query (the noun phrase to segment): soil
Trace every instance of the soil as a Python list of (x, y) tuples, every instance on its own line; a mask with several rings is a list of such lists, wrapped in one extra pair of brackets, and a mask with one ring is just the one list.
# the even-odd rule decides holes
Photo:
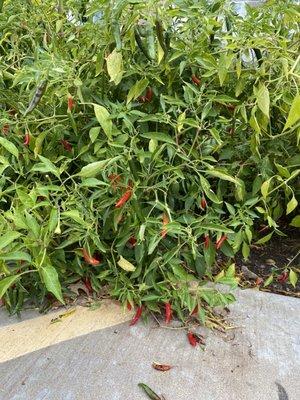
[[(260, 290), (269, 291), (285, 295), (300, 297), (300, 230), (296, 228), (292, 229), (288, 228), (283, 232), (288, 236), (282, 236), (274, 235), (270, 241), (264, 245), (256, 246), (251, 246), (251, 250), (249, 258), (246, 262), (240, 253), (237, 255), (235, 260), (237, 269), (242, 275), (241, 286), (252, 287), (257, 286), (256, 279), (245, 276), (246, 274), (242, 272), (242, 266), (245, 272), (245, 266), (252, 272), (264, 281), (260, 285)], [(297, 273), (299, 278), (295, 288), (287, 281), (282, 283), (278, 281), (278, 278), (285, 270), (289, 272), (290, 267)], [(264, 283), (271, 274), (274, 276), (273, 282), (264, 288)]]

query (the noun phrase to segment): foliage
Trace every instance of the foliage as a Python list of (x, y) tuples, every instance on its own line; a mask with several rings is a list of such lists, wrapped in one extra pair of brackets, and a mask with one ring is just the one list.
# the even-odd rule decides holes
[[(218, 251), (231, 259), (239, 250), (247, 259), (252, 241), (261, 244), (267, 242), (274, 232), (281, 235), (279, 221), (287, 214), (298, 225), (296, 184), (299, 174), (300, 106), (299, 7), (286, 0), (269, 1), (264, 7), (249, 8), (245, 18), (238, 16), (228, 1), (175, 0), (61, 1), (14, 1), (6, 0), (0, 15), (1, 46), (0, 141), (1, 198), (0, 213), (0, 291), (10, 312), (18, 311), (26, 298), (43, 307), (51, 292), (60, 301), (72, 295), (69, 286), (81, 280), (97, 294), (107, 290), (112, 297), (158, 312), (162, 304), (168, 301), (182, 320), (199, 305), (199, 318), (205, 322), (205, 311), (216, 305), (225, 305), (234, 300), (232, 294), (223, 294), (204, 284), (211, 280), (236, 286), (234, 263), (214, 278), (214, 267)], [(255, 222), (266, 221), (272, 232), (260, 239), (255, 232)]]

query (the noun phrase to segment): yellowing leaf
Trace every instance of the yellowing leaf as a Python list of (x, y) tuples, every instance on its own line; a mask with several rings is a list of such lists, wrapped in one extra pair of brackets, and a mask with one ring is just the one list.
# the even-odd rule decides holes
[(292, 212), (297, 206), (298, 205), (298, 201), (296, 199), (294, 195), (293, 195), (292, 199), (288, 202), (287, 207), (286, 214), (288, 214)]
[(115, 50), (106, 58), (107, 66), (107, 70), (110, 77), (110, 81), (113, 82), (117, 85), (121, 82), (123, 74), (123, 64), (122, 53)]
[(289, 276), (289, 280), (293, 287), (295, 288), (296, 285), (298, 280), (298, 276), (297, 273), (292, 270), (290, 270)]
[(300, 94), (298, 94), (294, 99), (291, 106), (289, 113), (284, 129), (285, 130), (289, 128), (297, 122), (300, 118)]
[(131, 100), (135, 100), (136, 99), (141, 95), (148, 85), (149, 82), (148, 79), (144, 78), (136, 82), (130, 89), (127, 96), (127, 104), (130, 103)]
[(272, 179), (270, 179), (266, 181), (262, 184), (261, 188), (261, 192), (265, 200), (267, 197), (268, 193), (271, 180)]
[(121, 256), (120, 255), (120, 259), (117, 264), (124, 270), (127, 271), (135, 271), (135, 269), (136, 269), (134, 265)]

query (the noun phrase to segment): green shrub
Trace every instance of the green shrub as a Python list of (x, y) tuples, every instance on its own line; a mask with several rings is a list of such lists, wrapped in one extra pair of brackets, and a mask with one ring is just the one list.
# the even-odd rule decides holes
[[(232, 294), (222, 294), (206, 284), (210, 280), (236, 286), (234, 263), (215, 277), (214, 268), (217, 253), (221, 252), (230, 259), (240, 250), (247, 259), (252, 241), (263, 244), (275, 233), (280, 234), (280, 219), (288, 214), (293, 225), (298, 225), (296, 184), (299, 173), (300, 108), (299, 81), (300, 76), (299, 31), (300, 8), (289, 1), (270, 1), (263, 7), (249, 8), (246, 18), (239, 17), (227, 1), (210, 2), (189, 0), (157, 1), (64, 1), (4, 1), (0, 20), (1, 43), (0, 146), (1, 194), (0, 217), (0, 295), (11, 312), (17, 312), (27, 298), (42, 307), (51, 292), (61, 302), (72, 294), (69, 285), (82, 280), (89, 290), (146, 308), (156, 312), (164, 302), (170, 301), (178, 316), (183, 319), (199, 304), (199, 317), (204, 323), (206, 312), (216, 305), (225, 305), (234, 300)], [(255, 232), (255, 224), (263, 221), (271, 228), (271, 233), (260, 239)]]

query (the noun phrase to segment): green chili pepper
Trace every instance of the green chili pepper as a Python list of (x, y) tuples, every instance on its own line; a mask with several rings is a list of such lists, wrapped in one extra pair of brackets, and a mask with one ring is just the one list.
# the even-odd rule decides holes
[(115, 41), (116, 45), (116, 49), (117, 51), (121, 51), (122, 49), (122, 44), (121, 37), (120, 26), (118, 20), (113, 20), (112, 24), (112, 28)]
[(162, 24), (160, 20), (158, 18), (155, 23), (156, 27), (156, 29), (157, 37), (161, 47), (164, 51), (166, 54), (167, 50), (164, 36), (164, 32)]
[(2, 12), (4, 0), (0, 0), (0, 14)]
[(147, 26), (146, 34), (146, 38), (148, 50), (148, 53), (151, 60), (155, 60), (156, 56), (155, 44), (155, 40), (152, 26), (149, 23)]
[(261, 49), (255, 48), (253, 48), (253, 50), (256, 56), (258, 63), (258, 64), (260, 67), (263, 61), (262, 60), (262, 54), (260, 50)]
[(166, 31), (165, 36), (165, 40), (166, 52), (168, 52), (170, 48), (170, 46), (171, 36), (169, 31)]
[(143, 53), (146, 57), (148, 60), (152, 61), (152, 60), (149, 55), (143, 44), (142, 40), (137, 29), (135, 27), (135, 32), (134, 30), (135, 35), (135, 39), (138, 46)]
[(37, 88), (29, 105), (25, 112), (25, 116), (29, 113), (35, 109), (35, 108), (39, 103), (45, 91), (47, 85), (47, 81), (45, 80), (41, 82), (41, 83)]

